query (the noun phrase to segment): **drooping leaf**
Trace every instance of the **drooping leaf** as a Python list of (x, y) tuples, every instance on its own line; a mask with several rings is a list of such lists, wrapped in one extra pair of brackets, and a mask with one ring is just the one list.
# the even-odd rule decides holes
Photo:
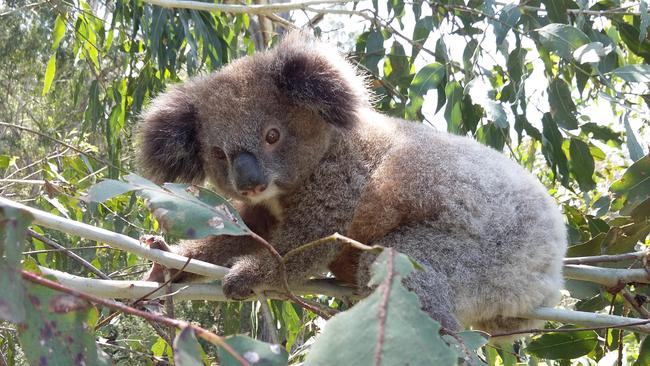
[[(252, 365), (259, 366), (282, 366), (287, 365), (288, 354), (282, 346), (265, 343), (246, 336), (239, 335), (226, 338), (226, 343), (232, 347), (232, 348)], [(241, 364), (222, 348), (218, 348), (218, 353), (219, 359), (223, 366), (238, 366)]]
[(541, 43), (550, 51), (556, 52), (558, 55), (567, 60), (572, 60), (574, 51), (580, 47), (590, 42), (589, 38), (581, 31), (579, 29), (569, 25), (553, 23), (545, 26), (537, 30), (540, 36)]
[(626, 133), (626, 141), (630, 157), (633, 161), (637, 161), (643, 157), (644, 153), (643, 149), (637, 140), (636, 135), (630, 124), (627, 111), (623, 117), (624, 121), (624, 125)]
[(636, 206), (650, 197), (650, 155), (647, 155), (638, 160), (628, 168), (621, 178), (613, 183), (610, 187), (610, 191), (614, 193), (618, 197), (624, 200), (625, 203), (621, 211), (624, 213), (628, 213), (633, 210)]
[(528, 352), (538, 357), (548, 359), (573, 359), (587, 354), (593, 350), (598, 343), (598, 334), (594, 331), (576, 331), (574, 332), (566, 332), (548, 333), (533, 339), (528, 345), (526, 349)]
[(372, 283), (378, 284), (376, 290), (349, 310), (338, 314), (329, 320), (323, 331), (317, 338), (306, 360), (306, 366), (327, 365), (401, 365), (405, 364), (416, 365), (456, 365), (458, 354), (443, 341), (439, 334), (440, 325), (420, 309), (420, 303), (416, 295), (406, 290), (400, 279), (414, 269), (407, 257), (396, 253), (391, 249), (386, 249), (375, 262)]
[(457, 81), (448, 82), (445, 88), (446, 104), (444, 115), (447, 122), (447, 128), (448, 132), (456, 134), (462, 133), (462, 111), (461, 104), (463, 95), (463, 91)]
[(575, 115), (577, 111), (576, 106), (572, 99), (570, 90), (568, 85), (564, 80), (557, 78), (550, 83), (548, 90), (548, 97), (552, 115), (554, 120), (560, 126), (567, 129), (574, 129), (578, 127), (578, 123)]
[(379, 75), (378, 63), (384, 56), (385, 52), (384, 43), (384, 39), (382, 34), (380, 30), (375, 29), (369, 33), (366, 43), (366, 54), (364, 59), (364, 63), (369, 70), (375, 75)]
[(594, 172), (595, 164), (588, 145), (584, 142), (575, 138), (570, 138), (570, 166), (582, 191), (585, 192), (589, 191), (594, 188), (596, 184), (593, 180), (592, 176)]
[(568, 185), (568, 164), (566, 156), (562, 148), (562, 146), (564, 139), (550, 113), (545, 113), (542, 119), (543, 128), (542, 137), (542, 152), (554, 172), (556, 179), (561, 179), (563, 185)]
[(201, 358), (203, 352), (193, 331), (190, 327), (186, 327), (176, 336), (173, 347), (174, 351), (174, 361), (177, 366), (203, 366), (204, 364)]
[(44, 79), (44, 83), (42, 91), (42, 95), (46, 95), (49, 91), (53, 82), (56, 70), (56, 52), (50, 56), (50, 57), (47, 63)]
[(22, 254), (22, 250), (25, 239), (25, 233), (28, 226), (32, 219), (31, 215), (22, 210), (11, 207), (4, 206), (0, 206), (0, 274), (0, 291), (5, 294), (12, 294), (12, 296), (0, 296), (0, 319), (15, 323), (23, 322), (25, 319), (25, 307), (24, 309), (25, 296), (20, 273), (21, 268), (20, 261)]
[(517, 24), (521, 15), (521, 12), (516, 4), (506, 4), (502, 9), (499, 15), (499, 21), (493, 23), (495, 35), (496, 35), (496, 44), (498, 45), (502, 44), (506, 37), (508, 32)]
[(66, 27), (65, 26), (65, 21), (66, 13), (61, 13), (63, 14), (58, 14), (56, 18), (52, 35), (53, 40), (51, 47), (51, 51), (55, 51), (58, 49), (60, 42), (63, 38), (65, 34)]

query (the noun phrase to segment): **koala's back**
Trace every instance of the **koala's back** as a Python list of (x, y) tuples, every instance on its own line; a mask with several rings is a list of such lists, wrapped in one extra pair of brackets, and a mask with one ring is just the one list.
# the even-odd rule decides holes
[[(553, 306), (559, 299), (559, 290), (563, 284), (561, 266), (566, 247), (566, 237), (563, 219), (554, 202), (537, 179), (514, 162), (496, 151), (469, 139), (435, 131), (428, 126), (391, 119), (377, 114), (373, 123), (379, 120), (385, 124), (380, 133), (374, 132), (372, 138), (390, 141), (390, 146), (373, 172), (364, 189), (350, 234), (369, 243), (392, 246), (416, 258), (428, 269), (448, 278), (453, 300), (450, 305), (460, 322), (487, 330), (526, 327), (528, 321), (509, 322), (509, 318), (526, 313), (539, 306)], [(412, 288), (426, 290), (432, 277), (418, 279), (416, 274)], [(440, 285), (420, 296), (436, 298)]]

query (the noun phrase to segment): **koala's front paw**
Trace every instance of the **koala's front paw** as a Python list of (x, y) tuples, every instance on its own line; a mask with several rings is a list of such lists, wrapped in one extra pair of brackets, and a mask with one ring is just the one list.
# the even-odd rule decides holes
[(232, 273), (232, 271), (222, 279), (222, 286), (224, 294), (228, 299), (239, 300), (244, 300), (254, 296), (254, 289), (256, 286), (254, 278), (246, 276), (241, 273)]
[(222, 286), (225, 296), (230, 299), (239, 300), (247, 299), (251, 297), (256, 293), (269, 289), (274, 288), (275, 278), (271, 269), (260, 265), (256, 262), (245, 259), (239, 261), (234, 264), (229, 272), (222, 280)]
[[(138, 239), (143, 245), (148, 247), (152, 249), (159, 249), (165, 251), (171, 251), (171, 249), (166, 243), (162, 236), (148, 235), (143, 235)], [(161, 282), (165, 282), (165, 273), (166, 267), (158, 263), (154, 262), (152, 266), (148, 272), (142, 279), (146, 281)]]

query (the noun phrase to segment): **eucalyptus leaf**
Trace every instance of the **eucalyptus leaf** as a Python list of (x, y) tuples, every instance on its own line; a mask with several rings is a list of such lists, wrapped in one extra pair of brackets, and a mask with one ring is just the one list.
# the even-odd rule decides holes
[(352, 309), (336, 315), (328, 321), (323, 331), (317, 338), (306, 360), (306, 366), (327, 365), (411, 365), (457, 365), (458, 354), (455, 349), (446, 344), (439, 335), (440, 325), (420, 309), (421, 305), (416, 295), (406, 290), (401, 281), (402, 276), (408, 274), (413, 268), (409, 260), (391, 249), (386, 249), (377, 259), (374, 266), (373, 283), (379, 284), (373, 293), (356, 304)]
[[(576, 331), (574, 332), (565, 332), (547, 333), (535, 338), (531, 340), (526, 349), (530, 353), (541, 358), (550, 359), (573, 359), (587, 354), (593, 350), (598, 344), (598, 334), (594, 331)], [(569, 327), (564, 327), (561, 329), (566, 329)]]
[[(287, 365), (288, 354), (282, 346), (278, 345), (270, 344), (256, 340), (246, 336), (239, 335), (226, 338), (226, 343), (232, 347), (236, 352), (252, 365), (257, 366), (282, 366)], [(238, 366), (241, 364), (221, 347), (218, 350), (218, 355), (221, 362), (220, 365), (227, 366)]]
[(620, 67), (610, 73), (628, 82), (650, 83), (650, 65), (646, 64), (637, 64), (633, 65), (628, 65)]
[(575, 27), (569, 25), (553, 23), (545, 26), (537, 30), (540, 36), (540, 40), (547, 49), (555, 52), (563, 58), (569, 61), (573, 59), (573, 53), (582, 46), (590, 42), (589, 38), (582, 31)]

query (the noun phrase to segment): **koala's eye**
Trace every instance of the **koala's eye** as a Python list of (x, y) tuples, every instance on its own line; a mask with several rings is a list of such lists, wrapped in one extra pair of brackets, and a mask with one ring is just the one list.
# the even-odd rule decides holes
[(215, 146), (215, 147), (212, 148), (212, 153), (214, 157), (220, 160), (225, 160), (227, 157), (226, 153), (220, 148)]
[(274, 144), (278, 141), (280, 137), (280, 133), (277, 129), (273, 128), (266, 133), (265, 139), (268, 144)]

